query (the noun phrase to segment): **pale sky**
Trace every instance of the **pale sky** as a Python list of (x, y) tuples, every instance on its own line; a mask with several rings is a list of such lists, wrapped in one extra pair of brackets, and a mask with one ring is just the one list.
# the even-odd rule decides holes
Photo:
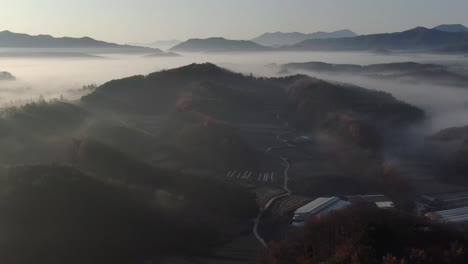
[(155, 40), (172, 39), (186, 40), (187, 38), (220, 36), (233, 39), (250, 39), (265, 32), (288, 31), (308, 32), (320, 31), (329, 31), (347, 28), (361, 34), (402, 31), (419, 25), (429, 27), (445, 23), (458, 23), (468, 25), (468, 0), (0, 0), (0, 29), (31, 34), (49, 34), (57, 37), (64, 36), (78, 37), (87, 36), (102, 40), (121, 43), (134, 42), (150, 42)]

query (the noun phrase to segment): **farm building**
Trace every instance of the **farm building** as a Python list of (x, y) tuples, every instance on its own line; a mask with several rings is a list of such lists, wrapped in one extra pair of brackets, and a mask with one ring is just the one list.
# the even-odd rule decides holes
[(468, 224), (468, 207), (461, 207), (459, 208), (451, 209), (447, 210), (428, 213), (425, 216), (435, 221), (451, 224)]
[(294, 214), (292, 226), (303, 226), (305, 221), (313, 217), (321, 215), (325, 215), (330, 212), (334, 210), (338, 210), (346, 207), (350, 205), (350, 202), (342, 200), (337, 197), (321, 197), (323, 198), (318, 198), (311, 202), (297, 209)]

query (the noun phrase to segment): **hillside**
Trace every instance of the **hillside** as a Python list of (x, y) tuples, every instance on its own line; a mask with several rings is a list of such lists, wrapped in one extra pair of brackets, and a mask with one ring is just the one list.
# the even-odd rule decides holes
[(28, 49), (46, 48), (53, 49), (69, 49), (91, 51), (87, 53), (104, 52), (113, 52), (118, 51), (124, 53), (158, 53), (163, 51), (157, 49), (126, 45), (122, 45), (96, 40), (89, 37), (76, 38), (66, 37), (57, 38), (49, 35), (39, 35), (35, 36), (26, 34), (10, 32), (11, 31), (2, 31), (0, 34), (0, 48)]
[(312, 39), (342, 38), (349, 37), (354, 37), (358, 35), (348, 29), (331, 32), (316, 32), (308, 34), (296, 32), (285, 32), (265, 33), (251, 40), (254, 42), (261, 45), (274, 47), (292, 45), (299, 43), (305, 40)]
[(207, 39), (191, 39), (181, 43), (173, 47), (168, 51), (179, 52), (248, 52), (267, 51), (271, 50), (271, 48), (260, 45), (251, 41), (237, 40), (230, 40), (223, 38), (209, 38)]
[(401, 32), (380, 34), (363, 35), (351, 38), (323, 39), (308, 40), (284, 49), (289, 50), (323, 50), (332, 51), (336, 50), (349, 51), (370, 51), (382, 49), (389, 50), (432, 50), (449, 46), (464, 44), (468, 42), (468, 33), (462, 32), (446, 32), (434, 29), (429, 29), (422, 27), (418, 27), (413, 29)]
[(321, 62), (307, 62), (305, 63), (290, 63), (281, 66), (281, 72), (286, 73), (298, 71), (300, 72), (305, 71), (330, 74), (342, 74), (353, 75), (357, 74), (372, 78), (404, 81), (413, 82), (423, 82), (421, 83), (448, 85), (464, 87), (468, 84), (468, 77), (452, 70), (447, 66), (435, 64), (426, 64), (410, 62), (404, 62), (366, 65), (342, 64), (333, 64)]

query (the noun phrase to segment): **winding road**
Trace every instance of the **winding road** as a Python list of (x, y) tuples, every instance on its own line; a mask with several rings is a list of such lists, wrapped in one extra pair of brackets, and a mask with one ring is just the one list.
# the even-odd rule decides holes
[[(272, 205), (275, 202), (281, 198), (286, 197), (291, 195), (292, 193), (288, 186), (289, 182), (289, 171), (291, 164), (288, 158), (281, 156), (280, 159), (283, 166), (285, 167), (284, 172), (284, 181), (282, 189), (286, 192), (273, 197), (260, 209), (258, 216), (255, 219), (253, 229), (253, 234), (263, 247), (267, 248), (267, 244), (258, 232), (258, 228), (262, 219), (264, 215)], [(287, 140), (281, 138), (282, 135), (289, 134), (289, 132), (281, 134), (277, 135), (276, 139), (286, 144), (286, 146), (270, 147), (265, 151), (266, 153), (270, 152), (275, 149), (291, 148), (296, 146), (287, 142)], [(284, 121), (286, 127), (289, 127), (289, 123)], [(282, 121), (279, 115), (276, 116), (278, 120)]]

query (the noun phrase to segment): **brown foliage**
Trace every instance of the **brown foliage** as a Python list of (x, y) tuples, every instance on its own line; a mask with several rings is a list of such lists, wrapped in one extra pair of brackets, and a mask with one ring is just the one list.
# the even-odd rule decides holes
[(465, 252), (468, 242), (462, 235), (455, 233), (440, 226), (433, 225), (421, 219), (395, 212), (355, 207), (335, 212), (324, 218), (316, 218), (307, 223), (304, 228), (292, 231), (286, 240), (271, 244), (259, 263), (271, 263), (280, 264), (284, 263), (313, 264), (359, 263), (392, 264), (453, 263), (466, 263), (468, 257)]

